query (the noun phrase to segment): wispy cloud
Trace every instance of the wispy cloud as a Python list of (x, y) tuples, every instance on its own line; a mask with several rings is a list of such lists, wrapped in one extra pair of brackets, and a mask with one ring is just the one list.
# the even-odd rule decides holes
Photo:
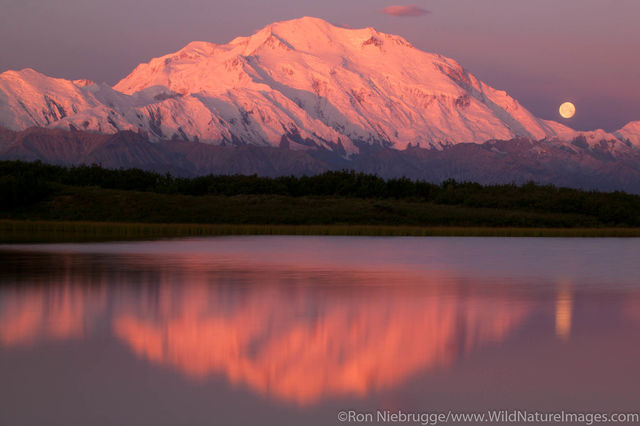
[(393, 5), (384, 8), (379, 12), (386, 14), (398, 17), (416, 17), (425, 15), (431, 12), (427, 10), (415, 5)]

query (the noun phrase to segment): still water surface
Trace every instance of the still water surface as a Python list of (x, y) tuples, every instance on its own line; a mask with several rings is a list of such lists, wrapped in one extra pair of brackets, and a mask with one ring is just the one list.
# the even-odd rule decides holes
[(293, 237), (232, 237), (145, 242), (0, 246), (0, 425), (336, 425), (339, 410), (371, 411), (381, 409), (421, 412), (513, 409), (618, 412), (638, 411), (640, 385), (640, 239), (413, 238)]

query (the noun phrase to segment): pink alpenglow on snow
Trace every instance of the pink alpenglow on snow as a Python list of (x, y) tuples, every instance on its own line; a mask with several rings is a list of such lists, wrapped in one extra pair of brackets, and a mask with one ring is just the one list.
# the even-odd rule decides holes
[(506, 90), (536, 116), (557, 121), (558, 105), (565, 100), (574, 100), (580, 111), (569, 123), (580, 131), (601, 128), (611, 133), (631, 121), (640, 119), (640, 98), (637, 88), (637, 71), (640, 67), (640, 55), (636, 54), (640, 31), (637, 19), (640, 14), (640, 0), (552, 0), (530, 1), (498, 0), (417, 0), (389, 1), (353, 0), (334, 2), (283, 0), (269, 3), (269, 8), (255, 8), (255, 0), (216, 1), (208, 0), (190, 0), (186, 3), (173, 0), (152, 0), (137, 2), (122, 0), (76, 0), (20, 1), (0, 1), (0, 71), (33, 68), (44, 74), (73, 80), (83, 78), (112, 85), (126, 75), (140, 62), (178, 49), (193, 40), (206, 40), (222, 46), (239, 34), (249, 34), (271, 22), (312, 15), (352, 28), (371, 26), (382, 32), (400, 35), (421, 50), (438, 53), (454, 58), (487, 84)]
[[(125, 129), (145, 133), (154, 141), (177, 139), (216, 144), (241, 142), (262, 146), (279, 146), (284, 136), (288, 137), (294, 150), (316, 146), (348, 154), (357, 152), (360, 144), (380, 145), (398, 149), (414, 146), (440, 148), (464, 142), (480, 143), (494, 139), (507, 140), (518, 137), (569, 141), (582, 134), (559, 123), (537, 118), (507, 93), (487, 85), (453, 59), (419, 50), (400, 36), (382, 33), (372, 28), (350, 29), (335, 26), (321, 19), (306, 17), (301, 19), (272, 23), (249, 37), (239, 37), (224, 45), (200, 41), (190, 43), (180, 50), (139, 65), (115, 86), (51, 78), (29, 69), (0, 73), (0, 117), (0, 125), (18, 131), (33, 126), (112, 133)], [(590, 145), (605, 140), (626, 140), (638, 144), (634, 126), (620, 130), (620, 136), (599, 131), (584, 136)]]

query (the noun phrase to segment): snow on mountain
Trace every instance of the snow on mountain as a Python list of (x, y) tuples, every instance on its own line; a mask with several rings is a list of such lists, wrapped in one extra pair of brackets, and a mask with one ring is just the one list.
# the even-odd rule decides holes
[(617, 137), (624, 141), (627, 141), (637, 148), (640, 148), (640, 121), (635, 121), (629, 123), (615, 133)]
[(0, 125), (15, 130), (21, 130), (30, 127), (55, 127), (87, 130), (103, 133), (114, 133), (119, 130), (136, 130), (137, 127), (123, 116), (123, 112), (131, 109), (136, 98), (122, 94), (105, 85), (99, 85), (87, 80), (68, 80), (48, 77), (31, 69), (25, 69), (20, 71), (8, 71), (0, 74)]
[(72, 81), (47, 77), (31, 69), (25, 69), (21, 71), (8, 71), (0, 74), (0, 125), (16, 130), (20, 130), (32, 126), (44, 127), (68, 116), (101, 104), (98, 100), (86, 94), (81, 88)]
[(286, 145), (293, 150), (319, 146), (341, 153), (354, 153), (362, 143), (405, 149), (409, 146), (440, 147), (463, 142), (482, 142), (492, 139), (506, 140), (522, 136), (537, 140), (572, 140), (580, 136), (590, 146), (597, 146), (602, 139), (616, 141), (623, 138), (640, 147), (638, 124), (629, 125), (614, 135), (600, 131), (581, 133), (555, 122), (538, 119), (505, 92), (490, 87), (465, 70), (455, 60), (418, 50), (401, 37), (378, 32), (372, 28), (350, 29), (336, 27), (321, 19), (305, 18), (271, 24), (249, 37), (240, 37), (224, 45), (194, 41), (179, 51), (142, 64), (112, 88), (87, 81), (70, 81), (50, 78), (31, 70), (11, 71), (0, 74), (0, 125), (16, 130), (37, 126), (111, 133), (121, 130), (133, 130), (146, 134), (153, 140), (179, 139), (217, 144), (250, 144), (268, 146)]
[[(517, 135), (539, 139), (555, 135), (552, 129), (534, 117), (504, 92), (496, 90), (482, 83), (453, 60), (417, 50), (401, 37), (380, 33), (371, 28), (355, 30), (336, 27), (320, 19), (303, 18), (296, 20), (272, 24), (250, 37), (240, 37), (223, 46), (201, 42), (192, 43), (179, 51), (141, 65), (114, 88), (130, 95), (150, 86), (163, 86), (186, 97), (196, 96), (204, 103), (215, 101), (226, 104), (227, 110), (220, 111), (224, 122), (232, 124), (232, 133), (243, 133), (242, 127), (233, 129), (234, 113), (245, 111), (250, 114), (244, 125), (265, 130), (270, 143), (278, 142), (283, 129), (298, 129), (301, 133), (317, 142), (318, 136), (335, 141), (331, 129), (350, 141), (388, 144), (403, 149), (410, 143), (425, 146), (464, 142), (481, 142), (491, 138), (507, 139)], [(291, 121), (271, 120), (270, 113), (279, 109), (285, 106)]]

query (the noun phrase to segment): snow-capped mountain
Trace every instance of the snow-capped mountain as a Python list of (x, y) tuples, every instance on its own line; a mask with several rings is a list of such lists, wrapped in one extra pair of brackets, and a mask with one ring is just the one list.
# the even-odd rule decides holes
[[(194, 41), (179, 51), (142, 64), (112, 88), (87, 81), (70, 81), (48, 77), (29, 69), (0, 73), (0, 125), (18, 131), (33, 126), (110, 133), (128, 129), (143, 134), (153, 141), (176, 139), (214, 144), (250, 144), (262, 146), (286, 146), (293, 149), (320, 147), (345, 155), (357, 152), (362, 143), (402, 149), (412, 146), (441, 147), (464, 142), (480, 143), (493, 139), (506, 140), (518, 137), (570, 141), (582, 134), (559, 123), (538, 119), (505, 92), (490, 87), (468, 72), (452, 59), (418, 50), (401, 37), (378, 32), (372, 28), (348, 29), (334, 26), (320, 19), (306, 18), (271, 24), (251, 36), (237, 38), (225, 45)], [(631, 123), (614, 134), (598, 131), (585, 133), (582, 138), (592, 147), (607, 139), (615, 145), (640, 147), (640, 123)]]
[(615, 133), (616, 136), (620, 139), (628, 142), (632, 145), (636, 147), (640, 147), (640, 121), (635, 121), (629, 123)]

